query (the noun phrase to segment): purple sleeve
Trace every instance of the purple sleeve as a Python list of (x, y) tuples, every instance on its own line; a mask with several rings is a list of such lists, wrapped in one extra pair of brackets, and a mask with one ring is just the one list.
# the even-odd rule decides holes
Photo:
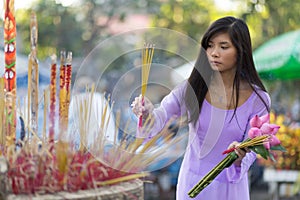
[(169, 120), (173, 117), (179, 117), (183, 113), (184, 105), (184, 96), (185, 84), (180, 84), (175, 88), (166, 96), (163, 99), (159, 107), (154, 109), (152, 115), (155, 121), (151, 130), (150, 137), (154, 137), (153, 136), (161, 131)]
[[(240, 168), (239, 166), (235, 166), (234, 164), (227, 168), (227, 175), (229, 182), (233, 183), (237, 183), (241, 181), (247, 174), (249, 170), (249, 169), (255, 160), (256, 158), (256, 153), (252, 152), (245, 154), (247, 155), (243, 158)], [(248, 124), (246, 130), (245, 138), (243, 139), (247, 139), (247, 134), (250, 128), (249, 122), (251, 118), (255, 116), (256, 115), (260, 116), (264, 115), (268, 113), (268, 109), (265, 105), (257, 95), (256, 94), (254, 99), (249, 106), (253, 109), (248, 109), (250, 113), (249, 112), (249, 117)], [(268, 107), (270, 107), (271, 103), (271, 101), (270, 97), (267, 93), (260, 90), (258, 90), (259, 93), (265, 102)]]

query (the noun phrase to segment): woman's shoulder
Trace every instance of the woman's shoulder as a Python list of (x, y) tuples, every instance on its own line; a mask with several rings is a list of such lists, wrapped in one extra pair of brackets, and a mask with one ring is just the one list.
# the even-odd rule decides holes
[(270, 97), (269, 93), (256, 85), (253, 86), (253, 87), (255, 91), (254, 91), (256, 94), (257, 95), (264, 99), (265, 100), (270, 101)]
[(171, 102), (177, 102), (178, 105), (183, 106), (185, 105), (185, 93), (188, 83), (189, 85), (188, 81), (184, 81), (178, 84), (172, 89), (171, 90), (169, 94), (164, 98), (162, 102), (166, 102), (164, 101)]
[(267, 106), (269, 109), (271, 105), (271, 99), (269, 93), (261, 88), (255, 85), (253, 85), (253, 94), (252, 103), (253, 103), (258, 106), (260, 105), (263, 106)]
[(188, 84), (189, 84), (187, 80), (186, 80), (182, 82), (177, 85), (172, 89), (171, 93), (175, 94), (177, 96), (182, 96), (185, 92)]

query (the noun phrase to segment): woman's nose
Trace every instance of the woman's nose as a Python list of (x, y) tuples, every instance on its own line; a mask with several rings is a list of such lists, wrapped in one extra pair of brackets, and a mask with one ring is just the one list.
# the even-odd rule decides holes
[(219, 55), (219, 53), (217, 49), (216, 48), (212, 48), (210, 54), (212, 57), (218, 57)]

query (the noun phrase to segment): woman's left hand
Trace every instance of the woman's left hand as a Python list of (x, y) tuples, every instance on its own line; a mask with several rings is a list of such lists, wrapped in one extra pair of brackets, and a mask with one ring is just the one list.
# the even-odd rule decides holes
[(242, 159), (247, 155), (245, 154), (250, 152), (251, 151), (247, 148), (242, 148), (244, 149), (239, 148), (240, 143), (236, 141), (235, 141), (230, 144), (228, 149), (232, 148), (236, 149), (234, 150), (235, 152), (238, 156), (238, 159), (233, 163), (237, 166), (241, 166), (241, 163)]

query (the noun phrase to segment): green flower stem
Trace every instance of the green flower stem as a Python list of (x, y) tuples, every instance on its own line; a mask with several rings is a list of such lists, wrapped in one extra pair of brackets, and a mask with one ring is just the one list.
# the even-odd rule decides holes
[(188, 194), (191, 198), (195, 198), (199, 193), (213, 181), (216, 177), (218, 175), (226, 168), (232, 165), (234, 161), (238, 158), (238, 156), (234, 151), (230, 153), (219, 163), (206, 175), (188, 192)]

